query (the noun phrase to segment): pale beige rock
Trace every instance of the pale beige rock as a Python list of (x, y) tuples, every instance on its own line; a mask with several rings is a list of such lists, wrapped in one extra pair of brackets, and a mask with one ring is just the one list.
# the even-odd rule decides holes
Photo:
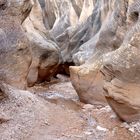
[(70, 69), (71, 81), (77, 92), (81, 101), (92, 104), (100, 104), (104, 105), (107, 104), (106, 99), (111, 106), (121, 119), (128, 121), (136, 120), (140, 118), (139, 89), (139, 43), (140, 45), (139, 36), (139, 7), (140, 3), (139, 0), (104, 0), (100, 1), (94, 0), (36, 0), (29, 1), (23, 0), (18, 1), (14, 0), (1, 0), (0, 3), (0, 60), (0, 80), (20, 88), (26, 87), (26, 81), (30, 87), (36, 83), (51, 79), (50, 78), (57, 75), (57, 73), (64, 73), (69, 74), (69, 65)]
[(23, 26), (30, 41), (32, 45), (31, 48), (32, 57), (32, 61), (27, 78), (28, 87), (33, 85), (37, 82), (39, 81), (40, 82), (45, 80), (49, 80), (50, 78), (55, 72), (59, 63), (60, 59), (60, 54), (59, 49), (55, 42), (51, 41), (51, 37), (48, 31), (45, 27), (43, 22), (42, 11), (41, 7), (38, 1), (34, 1), (34, 5), (32, 9), (28, 18), (24, 21)]
[(106, 101), (103, 94), (103, 78), (100, 73), (100, 70), (103, 64), (102, 62), (102, 58), (103, 54), (104, 54), (118, 48), (119, 46), (122, 42), (125, 31), (124, 29), (125, 21), (122, 21), (125, 19), (126, 15), (125, 8), (125, 4), (123, 1), (110, 5), (110, 1), (106, 2), (101, 1), (97, 3), (96, 2), (96, 6), (92, 16), (96, 13), (97, 16), (91, 21), (94, 23), (92, 27), (96, 27), (97, 24), (100, 24), (99, 29), (95, 32), (93, 32), (93, 37), (88, 41), (80, 47), (79, 51), (73, 55), (73, 59), (76, 64), (81, 66), (72, 67), (70, 68), (71, 74), (71, 79), (74, 86), (81, 100), (87, 103), (96, 104), (104, 104), (107, 102)]
[(25, 88), (26, 84), (26, 79), (28, 71), (31, 61), (31, 56), (29, 48), (31, 44), (30, 43), (25, 34), (21, 26), (22, 21), (27, 17), (31, 9), (32, 5), (31, 1), (19, 0), (21, 1), (9, 0), (7, 1), (1, 1), (0, 10), (0, 80), (15, 86), (19, 88)]
[(96, 67), (94, 64), (88, 65), (83, 65), (76, 67), (77, 66), (71, 67), (70, 66), (71, 79), (72, 83), (78, 94), (80, 99), (82, 102), (95, 105), (96, 104), (100, 104), (105, 105), (106, 103), (106, 101), (103, 94), (103, 77), (100, 72), (99, 70), (102, 64), (96, 63)]
[(139, 24), (139, 1), (133, 1), (133, 4), (130, 0), (128, 7), (127, 16), (127, 31), (122, 45), (117, 50), (104, 55), (103, 60), (104, 67), (103, 67), (102, 71), (105, 76), (105, 82), (104, 86), (105, 94), (106, 99), (113, 109), (122, 120), (129, 122), (140, 119), (140, 95), (139, 90), (140, 92), (139, 83), (140, 81), (139, 76), (140, 78), (139, 71), (140, 64), (139, 61), (140, 57), (139, 48), (139, 44), (140, 40), (139, 39), (140, 35)]
[(94, 5), (93, 0), (84, 0), (82, 11), (80, 15), (79, 22), (83, 22), (87, 20), (87, 18), (91, 15), (94, 8), (93, 9)]

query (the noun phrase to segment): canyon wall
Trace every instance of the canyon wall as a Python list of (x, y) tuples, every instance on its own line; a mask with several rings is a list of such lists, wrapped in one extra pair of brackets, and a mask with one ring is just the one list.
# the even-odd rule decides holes
[(140, 67), (139, 48), (139, 24), (140, 0), (22, 0), (18, 1), (14, 0), (0, 0), (0, 77), (0, 81), (22, 89), (44, 81), (49, 81), (59, 73), (63, 73), (70, 74), (72, 83), (79, 96), (80, 100), (85, 103), (106, 105), (108, 103), (122, 120), (129, 121), (140, 119), (140, 90), (139, 86), (140, 76), (139, 71)]

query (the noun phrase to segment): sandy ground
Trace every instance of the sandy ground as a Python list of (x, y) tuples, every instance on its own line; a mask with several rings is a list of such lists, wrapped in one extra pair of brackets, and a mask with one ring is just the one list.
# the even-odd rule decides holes
[(116, 116), (109, 106), (95, 106), (87, 104), (80, 103), (78, 97), (69, 80), (70, 79), (66, 77), (59, 74), (58, 79), (54, 79), (51, 83), (44, 83), (40, 85), (36, 85), (35, 87), (28, 89), (30, 91), (22, 91), (10, 88), (9, 98), (3, 99), (0, 104), (0, 123), (0, 140), (140, 140), (140, 122), (134, 122), (130, 124), (125, 123), (120, 121)]

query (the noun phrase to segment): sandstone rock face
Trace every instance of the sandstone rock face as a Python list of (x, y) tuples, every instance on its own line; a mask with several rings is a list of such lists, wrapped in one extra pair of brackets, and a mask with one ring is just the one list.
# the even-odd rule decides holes
[[(78, 65), (70, 67), (71, 81), (77, 92), (81, 101), (93, 104), (107, 104), (107, 101), (123, 120), (130, 121), (136, 118), (139, 118), (139, 106), (138, 101), (140, 100), (135, 101), (138, 97), (138, 70), (138, 66), (137, 62), (139, 57), (138, 50), (139, 22), (139, 1), (115, 0), (96, 1), (94, 0), (71, 0), (73, 1), (65, 0), (40, 0), (40, 6), (36, 0), (36, 8), (33, 8), (28, 20), (26, 19), (24, 26), (31, 41), (34, 45), (32, 46), (37, 46), (37, 49), (33, 48), (32, 51), (34, 58), (32, 62), (28, 76), (28, 80), (31, 85), (38, 79), (43, 79), (57, 73), (58, 69), (67, 69), (67, 66), (72, 65)], [(42, 46), (43, 42), (49, 42), (50, 47), (53, 43), (54, 49), (51, 46), (50, 56), (55, 57), (55, 60), (49, 57), (47, 63), (43, 64), (41, 69), (37, 70), (38, 66), (41, 67), (39, 62), (42, 62), (41, 56), (44, 51), (38, 51), (38, 46)], [(51, 68), (48, 70), (42, 68), (49, 63)], [(135, 92), (131, 95), (131, 91), (135, 88)], [(121, 90), (117, 87), (122, 87), (126, 90)], [(32, 28), (28, 28), (29, 22)], [(48, 72), (51, 69), (52, 75)], [(41, 39), (43, 34), (45, 34), (43, 39)], [(136, 45), (137, 46), (137, 50), (134, 49)], [(124, 91), (129, 89), (128, 93)], [(102, 69), (103, 76), (100, 71)], [(128, 55), (129, 59), (126, 61)], [(32, 16), (38, 14), (38, 16)], [(45, 37), (47, 39), (43, 41)], [(68, 74), (70, 72), (66, 70)], [(103, 75), (105, 75), (105, 81)], [(126, 75), (130, 74), (129, 77)]]
[[(82, 45), (77, 53), (73, 55), (74, 62), (78, 65), (81, 65), (79, 66), (70, 68), (72, 82), (77, 91), (79, 95), (81, 100), (87, 103), (95, 104), (100, 102), (105, 103), (106, 101), (103, 94), (103, 78), (100, 73), (100, 70), (103, 64), (102, 61), (102, 55), (106, 53), (114, 50), (117, 49), (122, 42), (125, 31), (125, 25), (126, 11), (125, 6), (126, 8), (126, 3), (123, 1), (114, 1), (114, 4), (110, 5), (109, 2), (111, 1), (103, 1), (105, 2), (100, 1), (95, 4), (95, 7), (92, 15), (93, 31), (91, 39)], [(95, 26), (98, 25), (98, 28)], [(96, 16), (95, 18), (95, 14), (96, 12)]]
[[(110, 1), (101, 1), (96, 2), (96, 15), (100, 10), (100, 16), (95, 18), (93, 21), (97, 20), (100, 21), (100, 27), (96, 33), (94, 33), (90, 40), (85, 43), (79, 47), (79, 51), (73, 55), (73, 59), (76, 65), (81, 65), (70, 68), (72, 82), (81, 100), (87, 103), (95, 104), (101, 102), (106, 101), (100, 97), (106, 97), (107, 101), (113, 109), (122, 120), (130, 122), (131, 121), (140, 119), (140, 107), (139, 100), (140, 102), (139, 87), (139, 26), (139, 1), (114, 1), (109, 4)], [(105, 80), (100, 73), (100, 69), (105, 77)], [(101, 5), (101, 10), (99, 5)], [(94, 9), (93, 15), (95, 11)]]
[(139, 24), (139, 1), (134, 1), (129, 3), (128, 7), (127, 18), (127, 23), (128, 29), (127, 27), (128, 32), (126, 34), (123, 42), (121, 46), (117, 50), (107, 54), (103, 56), (103, 64), (104, 66), (102, 70), (105, 76), (105, 82), (104, 86), (105, 92), (105, 96), (108, 101), (108, 102), (121, 119), (129, 122), (135, 120), (140, 119), (140, 95), (139, 90), (140, 92), (139, 83), (139, 68), (140, 66), (139, 61), (140, 57), (139, 46), (140, 38), (139, 40), (140, 35)]
[(21, 26), (22, 21), (25, 19), (31, 9), (32, 6), (31, 1), (20, 0), (22, 1), (18, 2), (14, 0), (8, 0), (10, 1), (2, 0), (4, 1), (0, 1), (0, 80), (4, 81), (9, 84), (14, 85), (20, 88), (24, 88), (26, 84), (26, 79), (28, 71), (29, 66), (31, 62), (31, 57), (29, 49), (30, 43), (25, 35)]
[(26, 1), (26, 0), (14, 1), (12, 0), (6, 1), (2, 0), (4, 1), (0, 1), (0, 41), (0, 74), (1, 80), (11, 85), (15, 86), (19, 88), (25, 88), (26, 85), (31, 86), (35, 84), (35, 83), (39, 81), (49, 80), (50, 78), (55, 72), (61, 59), (61, 54), (57, 45), (46, 29), (44, 25), (42, 10), (38, 0), (31, 1), (31, 0)]
[(39, 82), (47, 80), (49, 80), (51, 76), (53, 76), (59, 64), (61, 56), (61, 54), (57, 45), (55, 42), (51, 40), (51, 37), (48, 30), (45, 28), (42, 15), (42, 10), (40, 5), (38, 1), (34, 1), (34, 4), (29, 16), (30, 17), (27, 17), (23, 24), (23, 26), (26, 32), (27, 36), (31, 43), (31, 48), (30, 48), (32, 56), (32, 61), (30, 66), (29, 71), (27, 78), (28, 87), (29, 86), (33, 86), (37, 81)]
[[(71, 0), (73, 1), (67, 0), (59, 0), (51, 1), (47, 0), (46, 3), (46, 5), (43, 11), (45, 27), (49, 30), (51, 35), (54, 36), (61, 51), (62, 59), (63, 64), (68, 63), (73, 63), (73, 55), (77, 52), (79, 47), (85, 42), (89, 40), (92, 34), (92, 24), (91, 22), (92, 18), (88, 16), (90, 16), (91, 15), (93, 7), (93, 3), (92, 0)], [(89, 14), (85, 14), (85, 10), (87, 13)]]
[[(136, 120), (140, 118), (140, 113), (139, 76), (139, 55), (139, 42), (140, 33), (139, 24), (140, 0), (79, 0), (18, 0), (0, 0), (0, 80), (19, 88), (24, 88), (26, 85), (31, 86), (38, 82), (49, 80), (58, 73), (63, 73), (70, 74), (72, 83), (78, 94), (81, 101), (86, 103), (95, 104), (100, 104), (104, 105), (108, 102), (121, 119), (127, 121)], [(69, 66), (71, 66), (69, 71)]]

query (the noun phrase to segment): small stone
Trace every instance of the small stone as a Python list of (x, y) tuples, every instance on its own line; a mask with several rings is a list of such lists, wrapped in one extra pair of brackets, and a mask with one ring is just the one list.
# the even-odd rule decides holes
[(96, 128), (97, 130), (107, 132), (109, 130), (106, 128), (104, 128), (100, 126), (97, 126)]
[(83, 106), (83, 109), (89, 110), (87, 109), (93, 109), (94, 107), (94, 106), (90, 104), (86, 104)]
[(46, 119), (44, 123), (47, 125), (50, 125)]
[(127, 129), (133, 133), (136, 131), (134, 130), (136, 129), (132, 128)]
[(87, 131), (83, 133), (87, 134), (85, 135), (92, 135), (92, 132)]
[(123, 123), (122, 123), (120, 127), (128, 129), (129, 127), (129, 125), (125, 122)]
[(112, 114), (110, 117), (111, 119), (115, 119), (117, 117), (116, 114)]

